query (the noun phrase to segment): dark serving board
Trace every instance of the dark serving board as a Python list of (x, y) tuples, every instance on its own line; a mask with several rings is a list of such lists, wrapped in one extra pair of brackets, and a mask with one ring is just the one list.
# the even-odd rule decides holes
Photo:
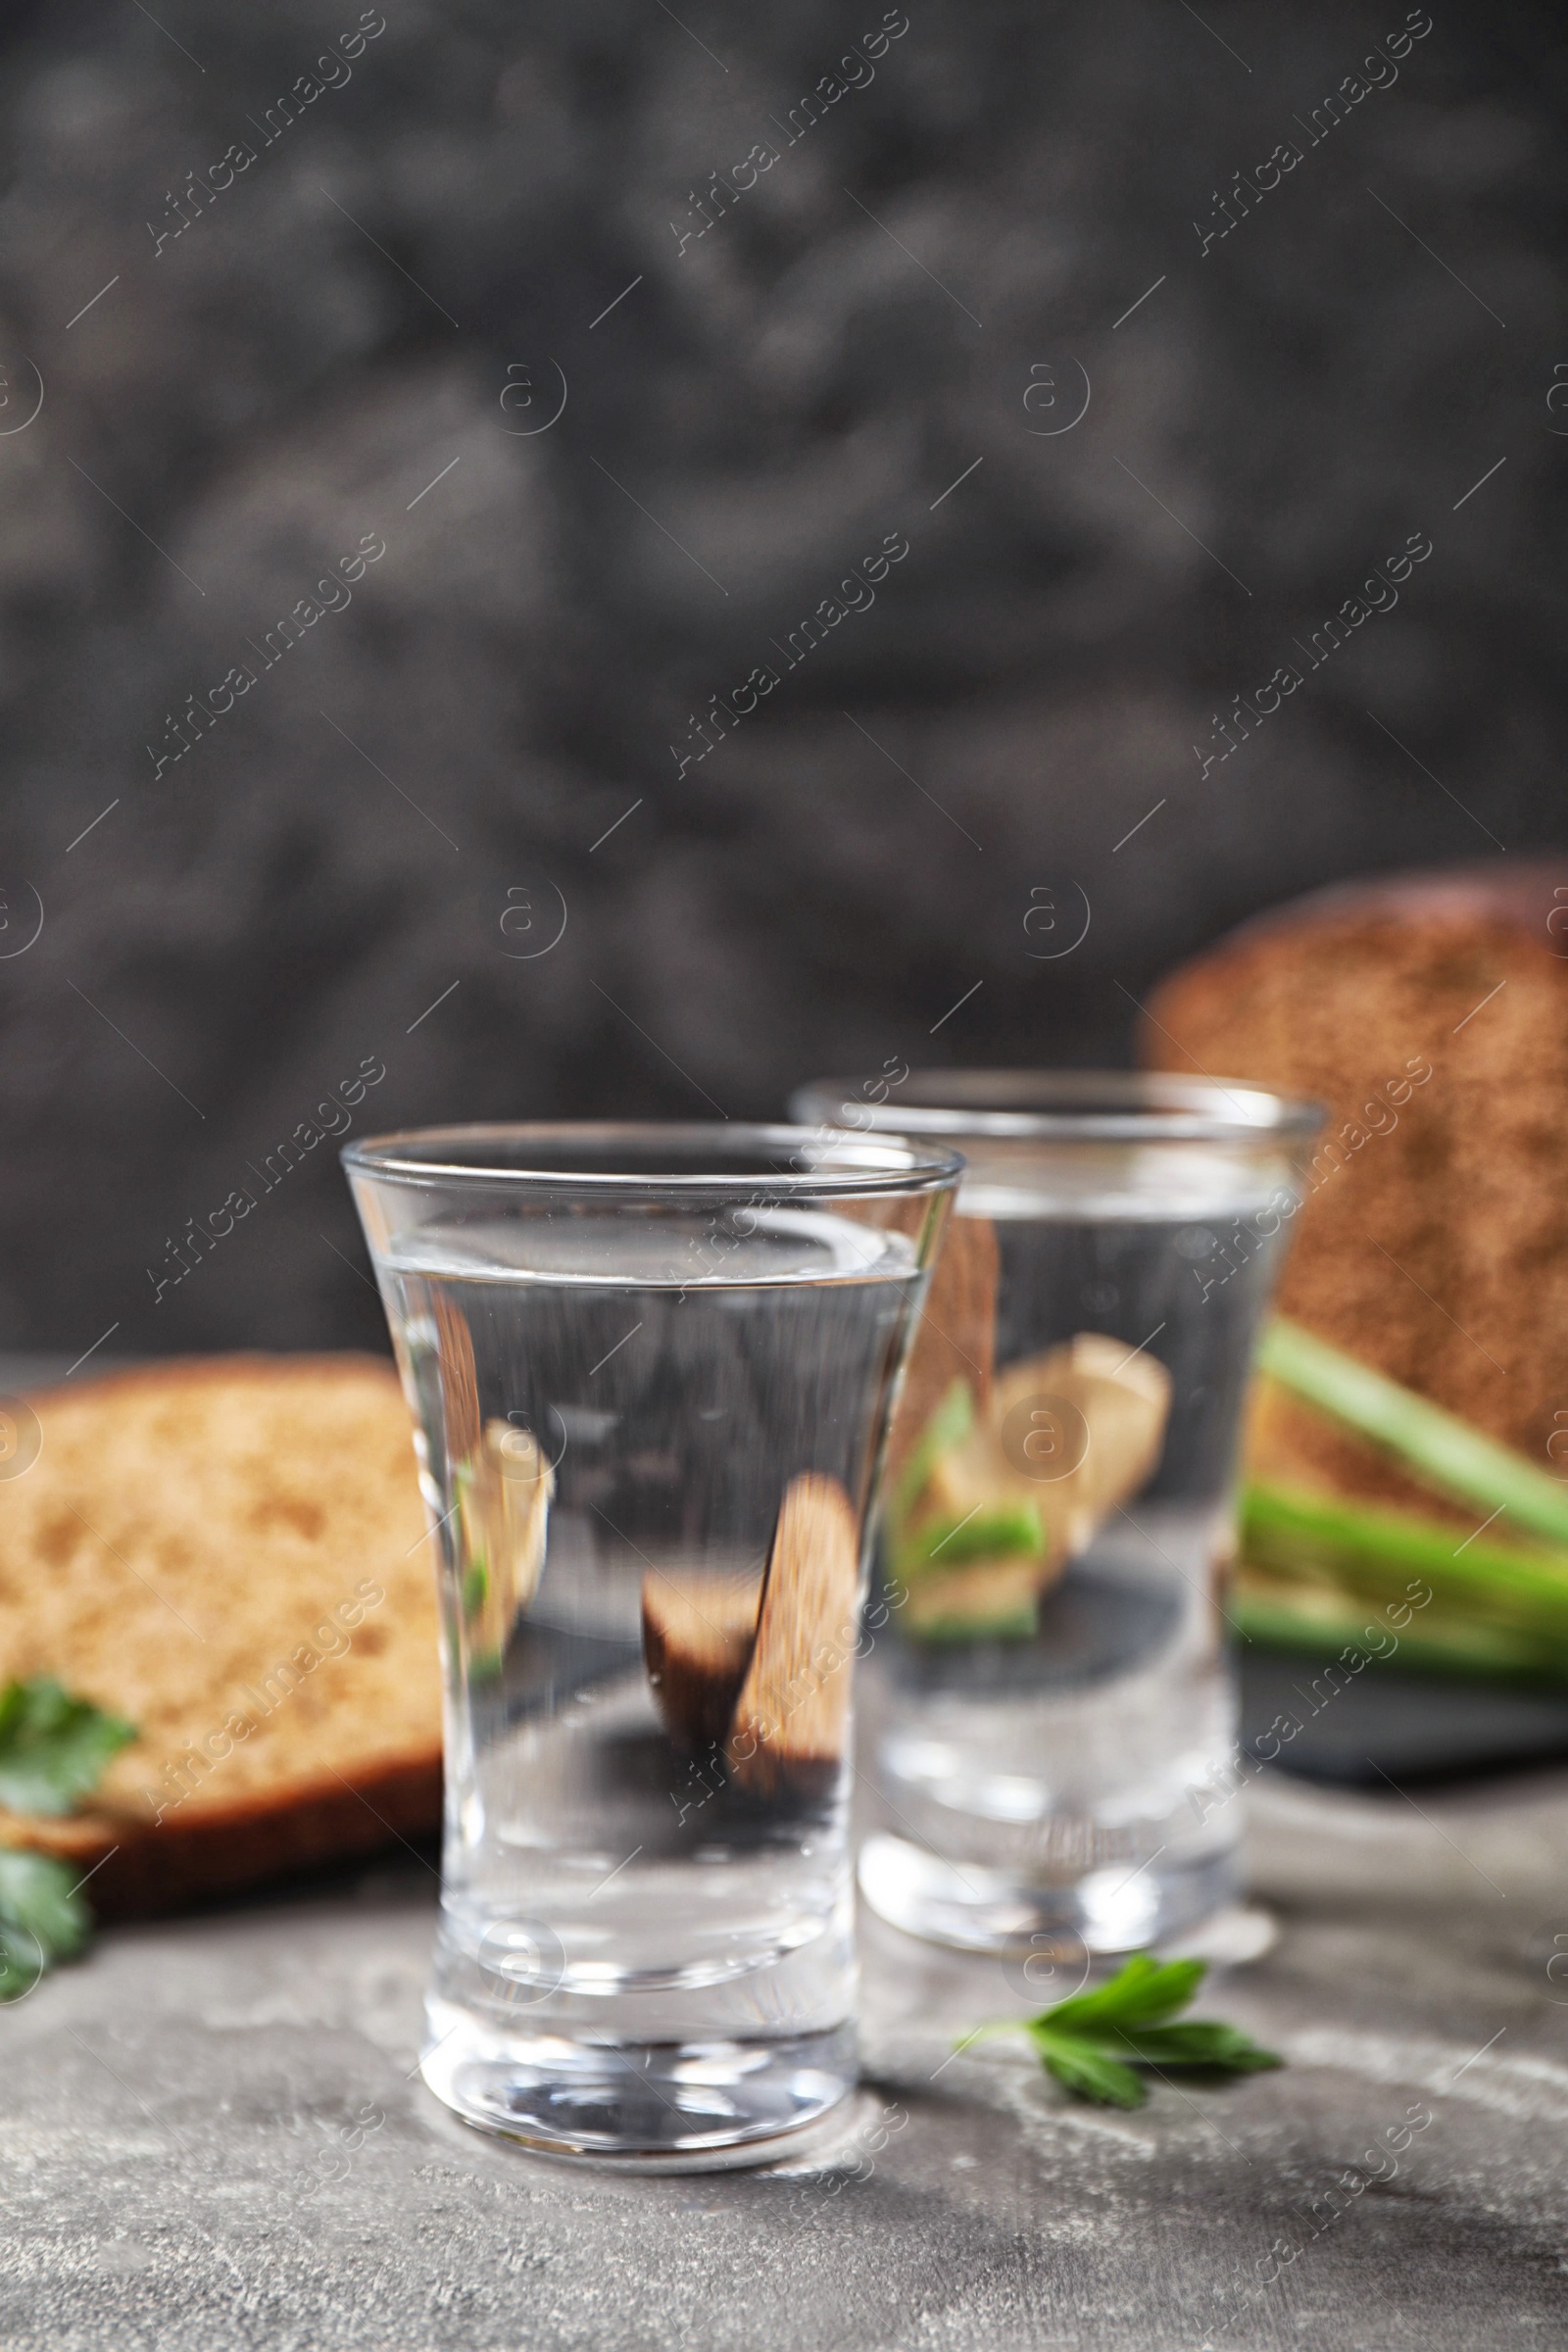
[[(1371, 1660), (1353, 1680), (1327, 1678), (1335, 1653), (1276, 1649), (1244, 1640), (1240, 1646), (1243, 1746), (1249, 1754), (1298, 1776), (1318, 1782), (1376, 1788), (1392, 1781), (1461, 1779), (1568, 1757), (1568, 1690), (1534, 1690), (1419, 1672)], [(1292, 1720), (1301, 1728), (1287, 1738)]]

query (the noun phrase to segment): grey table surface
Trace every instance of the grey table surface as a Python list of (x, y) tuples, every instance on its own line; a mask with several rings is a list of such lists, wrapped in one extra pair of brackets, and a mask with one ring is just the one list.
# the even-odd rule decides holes
[[(1542, 1775), (1438, 1795), (1330, 1793), (1262, 1774), (1247, 1791), (1252, 1889), (1279, 1924), (1271, 1950), (1211, 1980), (1212, 2004), (1287, 2055), (1288, 2070), (1211, 2088), (1160, 2085), (1129, 2116), (1070, 2103), (1012, 2036), (954, 2057), (954, 2036), (975, 2022), (1035, 2006), (994, 1963), (956, 1958), (864, 1923), (863, 2088), (825, 2143), (768, 2171), (656, 2179), (606, 2175), (522, 2154), (448, 2119), (414, 2072), (435, 1883), (415, 1857), (360, 1868), (343, 1886), (106, 1933), (92, 1955), (0, 2015), (0, 2341), (9, 2347), (493, 2347), (1006, 2348), (1449, 2348), (1568, 2343), (1562, 2187), (1568, 2156), (1568, 1775)], [(1391, 2135), (1409, 2144), (1374, 2166), (1364, 2153)]]

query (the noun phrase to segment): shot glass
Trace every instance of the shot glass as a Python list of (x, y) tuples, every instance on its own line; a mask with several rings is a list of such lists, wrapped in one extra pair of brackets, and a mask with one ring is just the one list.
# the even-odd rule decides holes
[(847, 1816), (852, 1664), (862, 1638), (863, 1555), (892, 1402), (960, 1163), (950, 1151), (884, 1139), (734, 1126), (472, 1126), (359, 1141), (342, 1153), (385, 1301), (439, 1559), (447, 1774), (441, 1913), (422, 2064), (425, 2082), (462, 2118), (536, 2148), (654, 2169), (758, 2161), (842, 2099), (856, 2079), (856, 1973)]
[(902, 1394), (885, 1481), (881, 1570), (888, 1624), (862, 1680), (862, 1762), (878, 1818), (859, 1854), (859, 1886), (875, 1911), (908, 1932), (971, 1949), (1136, 1949), (1225, 1907), (1237, 1886), (1236, 1697), (1224, 1601), (1234, 1544), (1233, 1481), (1251, 1352), (1285, 1254), (1318, 1111), (1246, 1085), (1114, 1074), (924, 1071), (880, 1104), (851, 1082), (821, 1081), (795, 1097), (795, 1116), (957, 1145), (967, 1164)]

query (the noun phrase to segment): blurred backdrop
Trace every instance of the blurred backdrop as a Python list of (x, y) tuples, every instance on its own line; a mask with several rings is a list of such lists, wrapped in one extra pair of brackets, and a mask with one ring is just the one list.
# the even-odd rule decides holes
[(1562, 474), (1568, 456), (1563, 25), (1553, 10), (1465, 0), (1313, 7), (848, 0), (533, 0), (114, 4), (57, 0), (4, 17), (5, 195), (0, 210), (0, 1342), (111, 1355), (236, 1345), (383, 1344), (331, 1134), (459, 1117), (773, 1114), (800, 1079), (895, 1061), (1116, 1061), (1151, 978), (1250, 910), (1351, 871), (1519, 856), (1563, 840)]

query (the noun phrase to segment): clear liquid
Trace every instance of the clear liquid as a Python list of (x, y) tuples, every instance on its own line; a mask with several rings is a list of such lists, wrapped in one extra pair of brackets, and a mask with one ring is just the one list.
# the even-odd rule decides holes
[(861, 1886), (876, 1908), (912, 1931), (983, 1949), (1067, 1935), (1099, 1952), (1134, 1948), (1218, 1908), (1232, 1894), (1240, 1809), (1221, 1793), (1234, 1786), (1235, 1706), (1224, 1617), (1233, 1464), (1253, 1335), (1271, 1291), (1284, 1237), (1261, 1240), (1237, 1203), (1196, 1198), (1186, 1215), (1155, 1214), (1156, 1200), (1075, 1201), (1073, 1214), (1044, 1213), (1037, 1198), (968, 1185), (961, 1208), (993, 1219), (999, 1250), (997, 1370), (1086, 1332), (1096, 1332), (1155, 1356), (1171, 1375), (1170, 1407), (1158, 1462), (1139, 1493), (1113, 1511), (1041, 1600), (1034, 1632), (953, 1642), (911, 1638), (894, 1609), (862, 1677), (862, 1732), (883, 1799), (883, 1827), (861, 1853)]
[[(760, 1587), (785, 1491), (806, 1472), (833, 1479), (862, 1520), (918, 1274), (906, 1237), (820, 1212), (768, 1211), (734, 1218), (535, 1216), (405, 1235), (380, 1269), (440, 1544), (447, 1696), (447, 1830), (426, 2079), (463, 2113), (552, 2146), (689, 2154), (808, 2122), (853, 2082), (854, 1972), (846, 1808), (848, 1758), (768, 1790), (741, 1785), (724, 1750), (723, 1726), (672, 1722), (649, 1664), (646, 1616), (677, 1589), (709, 1627)], [(859, 1595), (853, 1564), (849, 1653)]]

